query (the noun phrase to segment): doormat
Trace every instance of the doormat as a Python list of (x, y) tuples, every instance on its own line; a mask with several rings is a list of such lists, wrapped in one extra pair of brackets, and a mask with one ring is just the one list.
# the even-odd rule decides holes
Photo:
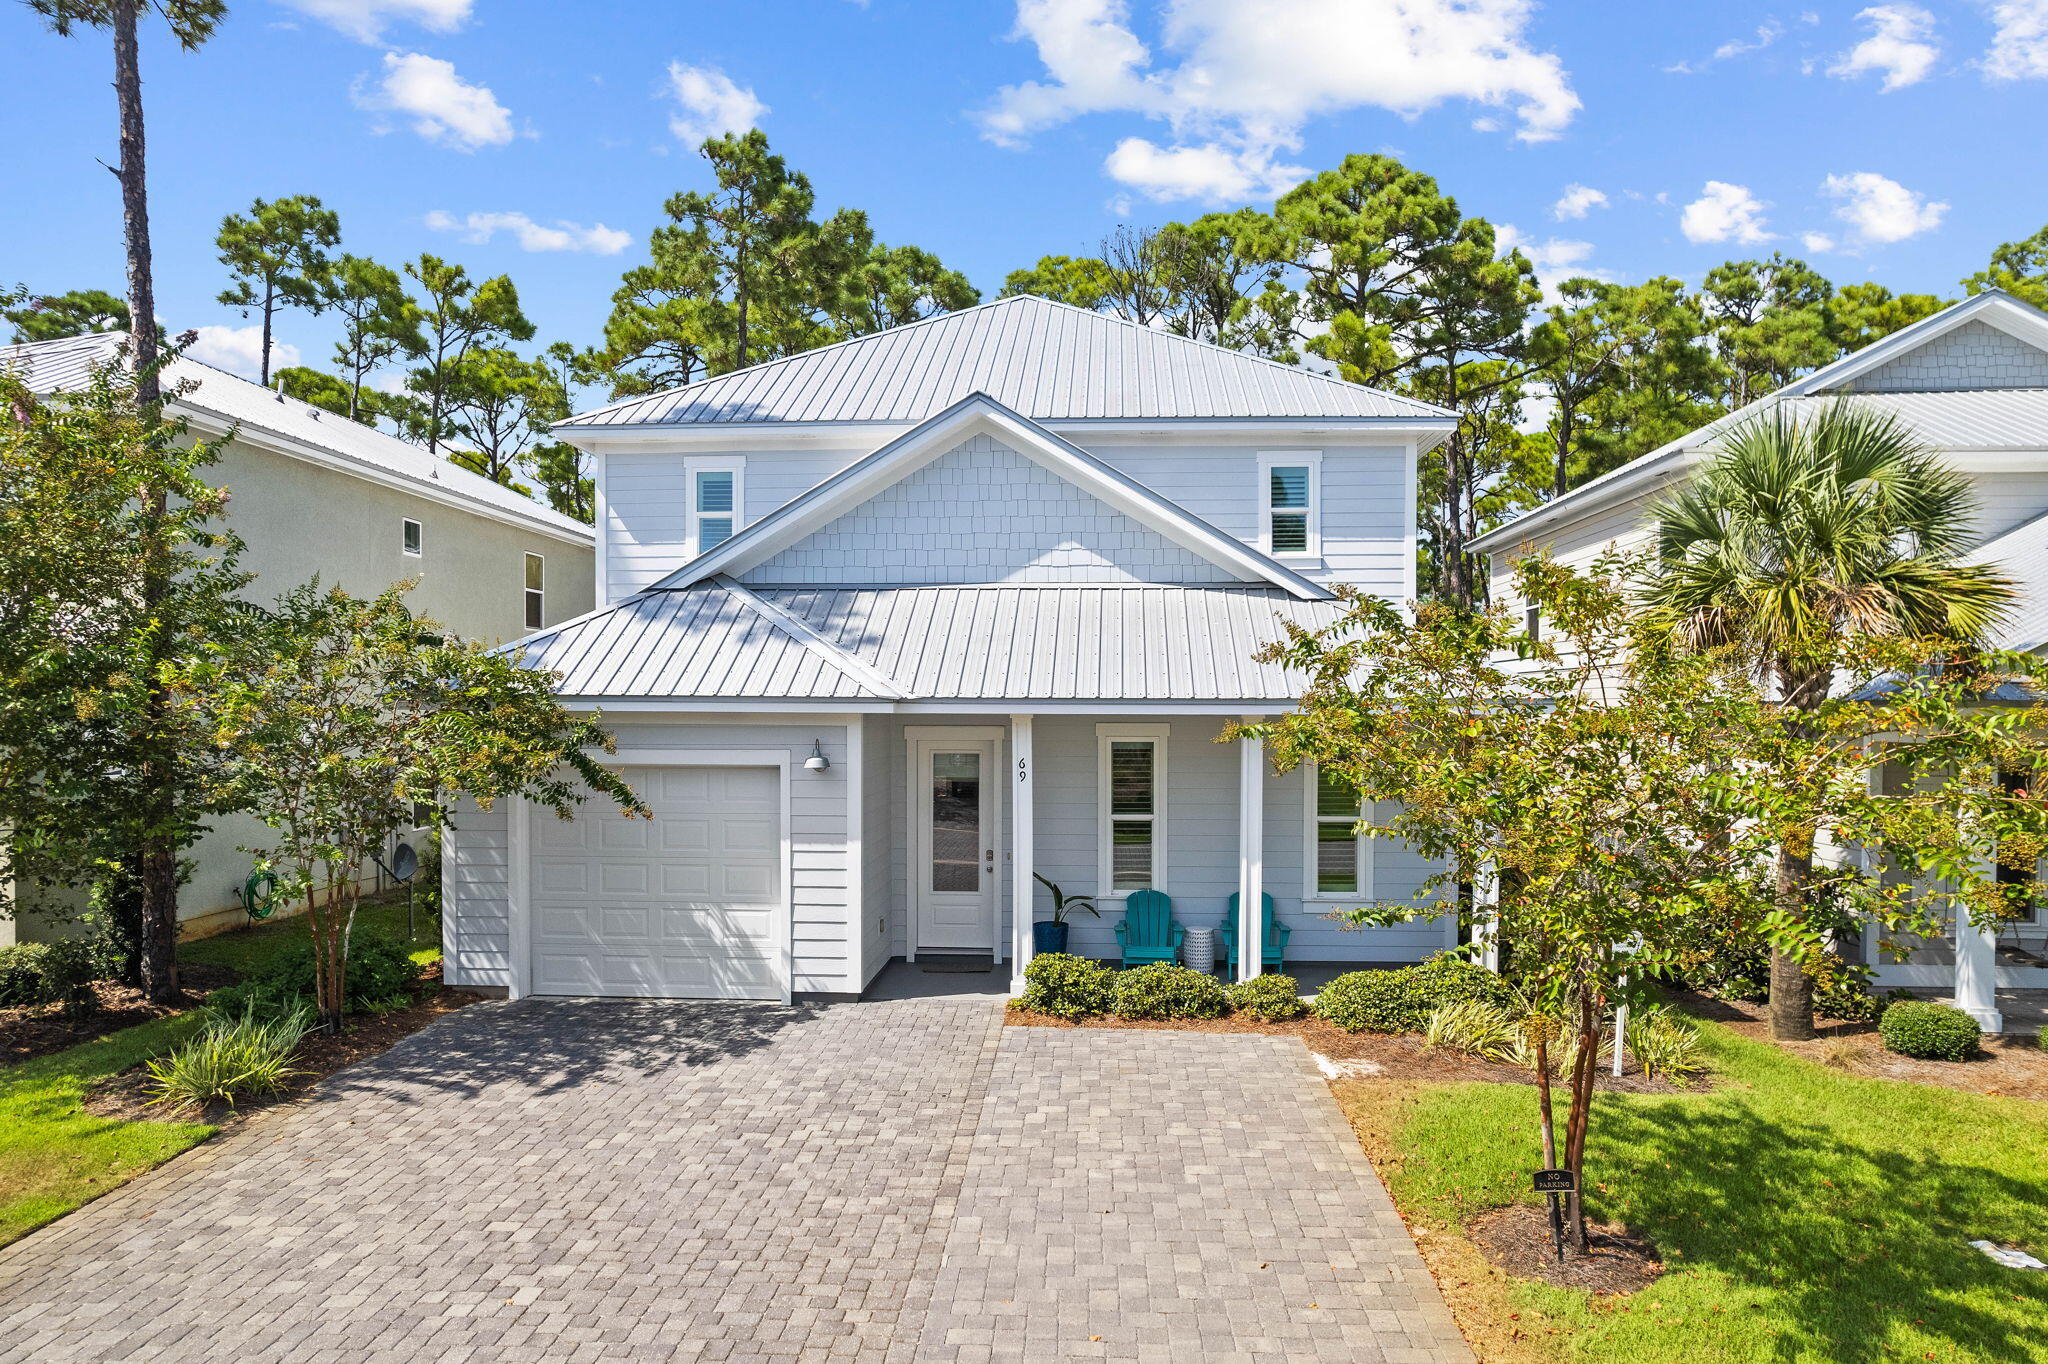
[(930, 961), (917, 963), (924, 973), (939, 974), (989, 974), (994, 969), (992, 964), (978, 964), (971, 962)]

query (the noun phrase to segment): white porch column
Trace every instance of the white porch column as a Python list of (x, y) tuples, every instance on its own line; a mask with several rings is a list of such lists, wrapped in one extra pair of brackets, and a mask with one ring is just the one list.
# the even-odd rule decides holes
[[(1478, 948), (1477, 963), (1498, 974), (1500, 968), (1499, 926), (1497, 913), (1494, 909), (1479, 910), (1475, 909), (1475, 920), (1472, 927), (1472, 940)], [(1498, 871), (1493, 865), (1487, 864), (1474, 881), (1474, 899), (1480, 905), (1493, 905), (1498, 894)]]
[[(1263, 973), (1263, 789), (1265, 760), (1263, 739), (1245, 738), (1240, 740), (1239, 910), (1238, 939), (1240, 948), (1237, 978), (1246, 981)], [(1248, 722), (1260, 717), (1246, 716)]]
[(1011, 772), (1010, 779), (1012, 823), (1011, 851), (1012, 875), (1012, 970), (1011, 993), (1018, 996), (1025, 987), (1024, 972), (1032, 957), (1035, 896), (1033, 810), (1035, 785), (1033, 743), (1033, 717), (1026, 713), (1011, 716)]
[(1996, 928), (1993, 924), (1978, 925), (1967, 922), (1967, 916), (1959, 912), (1953, 928), (1955, 954), (1954, 995), (1956, 1007), (1972, 1017), (1985, 1033), (1996, 1034), (2003, 1031), (2003, 1020), (1996, 1001)]

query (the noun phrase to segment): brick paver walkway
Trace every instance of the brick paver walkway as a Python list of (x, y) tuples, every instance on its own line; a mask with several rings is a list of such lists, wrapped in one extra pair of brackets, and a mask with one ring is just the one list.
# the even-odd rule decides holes
[(224, 1360), (324, 1364), (397, 1357), (425, 1361), (895, 1361), (1469, 1359), (1426, 1273), (1298, 1043), (1263, 1038), (1005, 1028), (986, 1000), (942, 999), (822, 1007), (547, 1001), (476, 1005), (326, 1083), (320, 1101), (268, 1114), (0, 1252), (0, 1362)]

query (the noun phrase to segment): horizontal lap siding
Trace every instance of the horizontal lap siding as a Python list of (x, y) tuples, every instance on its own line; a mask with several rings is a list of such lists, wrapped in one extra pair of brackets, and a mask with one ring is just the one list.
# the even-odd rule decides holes
[[(604, 458), (605, 518), (603, 544), (609, 563), (607, 586), (613, 601), (645, 588), (686, 562), (688, 547), (688, 494), (684, 455), (678, 452), (607, 454)], [(864, 452), (836, 451), (827, 453), (747, 452), (743, 478), (745, 523), (757, 521), (857, 459)]]
[(1410, 554), (1407, 543), (1405, 488), (1407, 454), (1403, 446), (1345, 446), (1296, 440), (1255, 446), (1172, 446), (1098, 445), (1090, 452), (1223, 532), (1256, 546), (1260, 537), (1258, 456), (1261, 451), (1321, 450), (1323, 561), (1300, 569), (1312, 581), (1352, 583), (1373, 594), (1398, 599), (1407, 595)]
[(500, 801), (488, 812), (465, 800), (453, 812), (444, 838), (442, 868), (444, 974), (449, 984), (509, 988), (513, 985), (509, 903), (509, 802)]

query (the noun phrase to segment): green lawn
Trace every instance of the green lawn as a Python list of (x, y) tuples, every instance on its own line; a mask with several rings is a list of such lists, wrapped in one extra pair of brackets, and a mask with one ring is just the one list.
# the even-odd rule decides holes
[[(95, 1081), (169, 1051), (199, 1026), (197, 1017), (187, 1014), (116, 1031), (99, 1040), (23, 1064), (0, 1068), (0, 1245), (9, 1242), (206, 1139), (217, 1129), (206, 1124), (112, 1120), (87, 1114), (78, 1107), (86, 1090)], [(223, 966), (250, 975), (280, 952), (309, 940), (305, 918), (295, 917), (180, 945), (180, 961)], [(366, 906), (357, 914), (357, 929), (370, 925), (402, 938), (407, 923), (403, 897), (394, 903)], [(422, 915), (413, 958), (424, 966), (439, 960), (438, 924)]]
[(79, 1103), (90, 1084), (171, 1049), (198, 1025), (196, 1017), (183, 1015), (124, 1029), (99, 1040), (0, 1070), (0, 1244), (6, 1243), (100, 1195), (210, 1136), (216, 1128), (197, 1123), (127, 1122), (93, 1116), (80, 1110)]
[[(247, 976), (259, 969), (279, 952), (309, 941), (311, 927), (303, 914), (224, 933), (180, 945), (180, 961), (227, 967)], [(406, 903), (402, 893), (381, 903), (362, 905), (354, 921), (357, 931), (371, 927), (403, 940), (406, 932)], [(440, 961), (439, 923), (422, 911), (415, 914), (415, 937), (411, 957), (423, 967)]]
[[(1594, 1214), (1646, 1233), (1663, 1251), (1669, 1271), (1654, 1287), (1617, 1301), (1522, 1282), (1495, 1296), (1496, 1321), (1468, 1331), (1501, 1341), (1500, 1357), (1658, 1362), (1779, 1361), (1843, 1364), (1890, 1360), (2048, 1361), (2048, 1273), (2003, 1269), (1967, 1246), (1975, 1238), (2017, 1245), (2048, 1259), (2048, 1105), (1847, 1076), (1704, 1022), (1704, 1038), (1720, 1076), (1713, 1091), (1690, 1095), (1601, 1097), (1586, 1162)], [(1418, 1225), (1458, 1230), (1474, 1214), (1525, 1198), (1537, 1148), (1533, 1093), (1521, 1085), (1427, 1085), (1396, 1103), (1383, 1170), (1400, 1205)], [(1342, 1095), (1372, 1146), (1369, 1081)]]

